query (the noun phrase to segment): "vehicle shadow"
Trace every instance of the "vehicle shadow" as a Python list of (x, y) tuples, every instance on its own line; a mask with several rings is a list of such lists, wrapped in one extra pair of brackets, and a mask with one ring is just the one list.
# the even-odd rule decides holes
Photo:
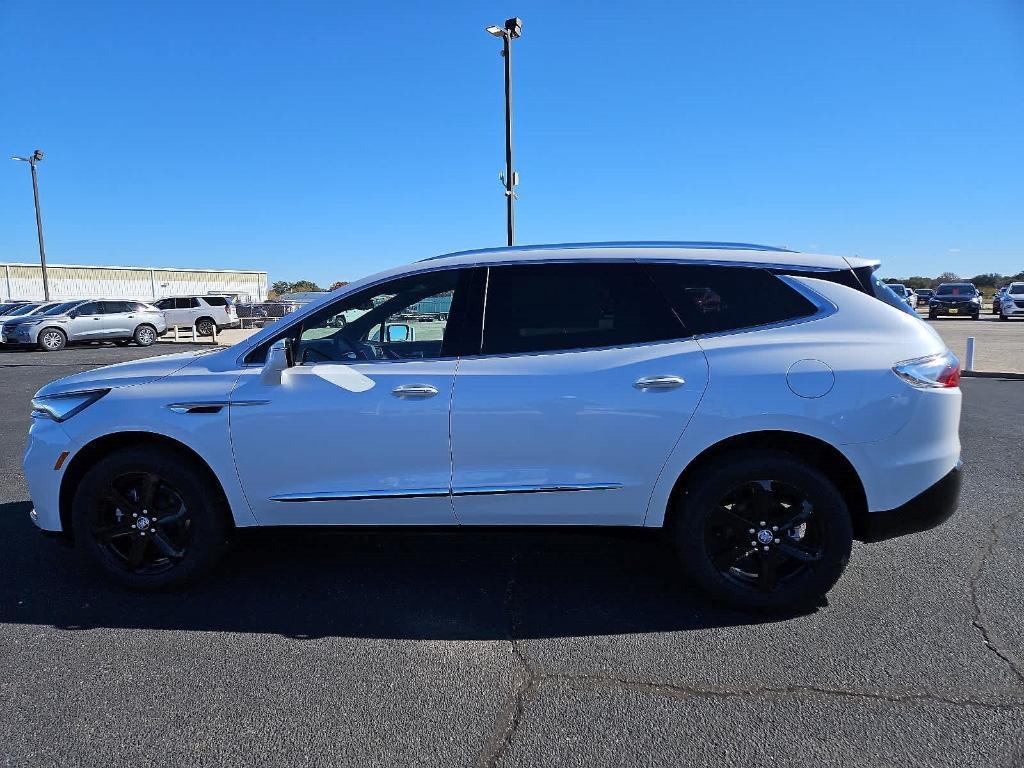
[(71, 630), (101, 627), (273, 633), (299, 638), (344, 637), (415, 639), (506, 639), (680, 631), (769, 620), (702, 604), (677, 575), (666, 547), (651, 532), (490, 529), (448, 532), (374, 531), (331, 532), (271, 529), (239, 535), (223, 568), (203, 584), (176, 592), (138, 594), (108, 584), (80, 564), (77, 552), (41, 535), (28, 520), (29, 502), (0, 504), (0, 622), (49, 625)]

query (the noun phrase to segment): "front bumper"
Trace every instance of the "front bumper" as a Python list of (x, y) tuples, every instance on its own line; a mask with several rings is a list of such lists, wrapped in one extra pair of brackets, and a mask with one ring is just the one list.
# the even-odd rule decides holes
[(923, 531), (933, 528), (948, 520), (958, 507), (962, 483), (962, 471), (959, 461), (956, 467), (930, 487), (906, 503), (892, 510), (867, 513), (857, 531), (857, 539), (866, 542), (875, 542)]
[(1000, 306), (1000, 313), (1005, 316), (1011, 317), (1016, 316), (1024, 316), (1024, 306), (1019, 306), (1015, 303), (1005, 302)]
[(965, 316), (972, 317), (980, 314), (980, 305), (967, 303), (954, 306), (938, 304), (929, 304), (929, 314), (940, 316)]

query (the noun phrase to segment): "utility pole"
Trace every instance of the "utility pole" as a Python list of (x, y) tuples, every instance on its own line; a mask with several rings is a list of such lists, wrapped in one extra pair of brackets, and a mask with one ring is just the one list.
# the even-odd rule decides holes
[(44, 153), (37, 149), (30, 157), (13, 156), (11, 159), (29, 163), (31, 170), (38, 241), (44, 296), (44, 301), (50, 301), (50, 295), (46, 262), (44, 241), (39, 197), (36, 164), (43, 159)]
[(506, 168), (502, 179), (505, 189), (507, 216), (507, 244), (511, 247), (514, 243), (515, 220), (514, 203), (516, 197), (515, 188), (518, 183), (518, 175), (513, 166), (512, 104), (511, 61), (511, 42), (522, 35), (522, 19), (515, 17), (505, 21), (504, 27), (491, 26), (486, 28), (487, 32), (503, 40), (504, 75), (505, 115), (505, 152)]

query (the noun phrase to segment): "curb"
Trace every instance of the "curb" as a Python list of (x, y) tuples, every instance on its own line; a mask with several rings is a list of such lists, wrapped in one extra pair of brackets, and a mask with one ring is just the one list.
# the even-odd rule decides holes
[(968, 371), (966, 370), (961, 372), (961, 377), (972, 378), (1000, 379), (1017, 380), (1024, 380), (1024, 373), (1006, 372), (974, 371)]

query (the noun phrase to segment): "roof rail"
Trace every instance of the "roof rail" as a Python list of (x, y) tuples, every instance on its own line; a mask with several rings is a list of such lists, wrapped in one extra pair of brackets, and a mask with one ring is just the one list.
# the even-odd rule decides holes
[(732, 242), (706, 241), (606, 241), (600, 242), (562, 243), (498, 247), (468, 250), (437, 255), (420, 260), (425, 261), (451, 257), (499, 253), (511, 253), (542, 250), (594, 249), (603, 248), (675, 248), (721, 250), (748, 250), (770, 252), (794, 252), (789, 249), (769, 245)]

